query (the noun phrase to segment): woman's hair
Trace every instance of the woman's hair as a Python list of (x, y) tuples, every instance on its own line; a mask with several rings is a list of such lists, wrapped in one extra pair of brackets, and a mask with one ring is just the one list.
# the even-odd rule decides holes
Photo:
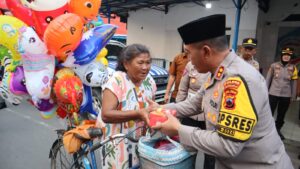
[(129, 62), (141, 54), (148, 54), (150, 55), (149, 49), (145, 46), (141, 44), (133, 44), (128, 46), (123, 49), (122, 50), (119, 57), (118, 56), (118, 61), (116, 69), (117, 71), (121, 71), (126, 72), (126, 70), (124, 66), (124, 62), (126, 61)]

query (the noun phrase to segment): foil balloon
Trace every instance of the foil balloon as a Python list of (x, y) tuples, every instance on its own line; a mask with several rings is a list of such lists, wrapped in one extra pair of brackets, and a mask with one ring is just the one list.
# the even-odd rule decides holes
[(62, 108), (67, 112), (72, 114), (73, 113), (77, 113), (79, 110), (81, 103), (82, 105), (83, 93), (82, 95), (83, 90), (83, 86), (81, 81), (78, 77), (74, 76), (63, 76), (62, 78), (58, 79), (55, 83), (54, 87), (54, 91), (57, 101), (58, 106)]
[(94, 115), (96, 116), (101, 112), (96, 112), (93, 106), (92, 90), (90, 86), (84, 85), (83, 99), (82, 104), (80, 108), (80, 114), (82, 114), (89, 113)]
[(65, 60), (70, 53), (71, 53), (76, 49), (80, 42), (83, 32), (83, 23), (80, 17), (75, 14), (69, 13), (70, 14), (65, 14), (58, 17), (51, 22), (48, 26), (45, 32), (44, 37), (44, 41), (50, 53), (56, 56), (59, 61), (65, 61)]
[(22, 3), (18, 0), (6, 0), (6, 3), (9, 9), (13, 15), (14, 16), (17, 18), (18, 18), (27, 24), (27, 25), (34, 26), (33, 17), (31, 9), (28, 8), (21, 4)]
[(55, 106), (55, 104), (53, 100), (51, 99), (42, 99), (34, 100), (33, 98), (33, 102), (35, 106), (39, 111), (46, 112), (51, 111), (51, 108), (52, 110)]
[(108, 79), (108, 72), (105, 66), (102, 64), (98, 62), (91, 62), (91, 63), (77, 67), (73, 68), (73, 69), (75, 72), (80, 78), (85, 85), (93, 87), (99, 87), (103, 85)]
[(67, 5), (67, 1), (69, 0), (20, 0), (23, 5), (28, 7), (32, 9), (32, 10), (39, 11), (49, 11), (57, 9)]
[(12, 72), (12, 76), (10, 82), (10, 90), (13, 94), (18, 95), (24, 95), (28, 94), (28, 92), (26, 88), (25, 79), (24, 70), (22, 66), (18, 66), (15, 71), (16, 72)]
[(1, 17), (0, 15), (0, 44), (7, 48), (11, 51), (11, 53), (12, 59), (15, 64), (12, 64), (7, 67), (8, 71), (14, 71), (15, 69), (19, 64), (21, 57), (19, 52), (18, 51), (18, 44), (19, 32), (18, 30), (22, 27), (26, 26), (26, 24), (20, 20), (14, 17), (2, 15)]
[(54, 117), (56, 113), (57, 109), (57, 106), (54, 106), (54, 107), (47, 111), (40, 111), (41, 116), (45, 119), (49, 119)]
[(50, 22), (57, 17), (63, 14), (68, 12), (68, 7), (67, 0), (22, 0), (22, 1), (26, 6), (32, 10), (34, 23), (35, 23), (35, 29), (39, 36), (43, 37), (44, 32)]
[(75, 64), (83, 65), (89, 63), (95, 59), (97, 55), (101, 50), (109, 41), (112, 37), (116, 31), (117, 27), (113, 25), (109, 24), (106, 24), (92, 29), (84, 33), (83, 37), (79, 45), (74, 52)]
[(69, 8), (71, 13), (74, 13), (80, 16), (84, 21), (86, 23), (91, 20), (95, 19), (99, 12), (99, 11), (101, 4), (101, 0), (70, 0), (69, 3)]
[(56, 111), (57, 116), (63, 119), (67, 116), (67, 112), (63, 109), (64, 108), (58, 107)]
[(104, 57), (105, 58), (100, 58), (100, 63), (101, 63), (107, 67), (108, 65), (108, 60)]
[(93, 20), (87, 23), (86, 23), (85, 27), (85, 31), (87, 31), (91, 29), (102, 25), (103, 23), (104, 25), (104, 23), (101, 17), (98, 15), (96, 19), (97, 20)]
[(55, 61), (55, 57), (47, 54), (47, 49), (44, 43), (40, 39), (33, 29), (29, 27), (25, 27), (22, 29), (20, 29), (21, 34), (19, 42), (19, 50), (22, 55), (23, 66), (26, 82), (26, 87), (29, 93), (33, 98), (35, 97), (41, 99), (49, 99), (52, 83), (53, 76), (54, 76)]
[(15, 63), (17, 65), (13, 65), (14, 63), (12, 59), (11, 52), (10, 50), (9, 50), (5, 47), (1, 45), (0, 46), (0, 55), (1, 65), (4, 66), (4, 70), (7, 71), (8, 71), (7, 69), (12, 66), (16, 66), (19, 65), (19, 62)]
[(68, 68), (63, 68), (59, 70), (58, 70), (55, 75), (55, 80), (61, 79), (62, 77), (67, 76), (75, 76), (75, 73), (72, 69)]
[(20, 96), (14, 95), (10, 90), (10, 85), (9, 87), (11, 78), (11, 72), (4, 72), (4, 73), (1, 84), (0, 85), (0, 94), (3, 99), (12, 104), (16, 105), (20, 104), (23, 98)]
[(96, 61), (101, 61), (101, 58), (105, 58), (103, 57), (107, 56), (108, 52), (107, 48), (103, 48), (99, 53), (96, 58)]

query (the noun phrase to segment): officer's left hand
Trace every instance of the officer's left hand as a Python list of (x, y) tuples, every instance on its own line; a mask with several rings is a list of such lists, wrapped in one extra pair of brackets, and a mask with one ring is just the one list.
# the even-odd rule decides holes
[(167, 135), (173, 137), (171, 136), (175, 136), (178, 135), (178, 131), (181, 124), (177, 118), (170, 114), (166, 114), (168, 119), (168, 120), (162, 123), (158, 122), (159, 123), (155, 123), (157, 124), (151, 128), (154, 129), (159, 130), (163, 133)]

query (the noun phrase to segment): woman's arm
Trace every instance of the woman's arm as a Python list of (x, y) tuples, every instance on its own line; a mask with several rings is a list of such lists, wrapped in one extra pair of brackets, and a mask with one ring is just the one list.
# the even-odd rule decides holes
[(144, 120), (145, 122), (145, 116), (147, 112), (146, 111), (136, 110), (121, 111), (117, 110), (119, 103), (117, 98), (113, 92), (108, 89), (105, 89), (103, 93), (102, 108), (102, 114), (101, 112), (102, 120), (106, 123), (119, 123), (126, 122), (132, 120)]

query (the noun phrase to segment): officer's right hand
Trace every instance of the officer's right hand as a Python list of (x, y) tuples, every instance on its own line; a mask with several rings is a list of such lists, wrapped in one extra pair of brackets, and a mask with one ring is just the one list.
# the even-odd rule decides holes
[(164, 102), (166, 105), (169, 101), (169, 94), (167, 93), (165, 93), (164, 98)]

